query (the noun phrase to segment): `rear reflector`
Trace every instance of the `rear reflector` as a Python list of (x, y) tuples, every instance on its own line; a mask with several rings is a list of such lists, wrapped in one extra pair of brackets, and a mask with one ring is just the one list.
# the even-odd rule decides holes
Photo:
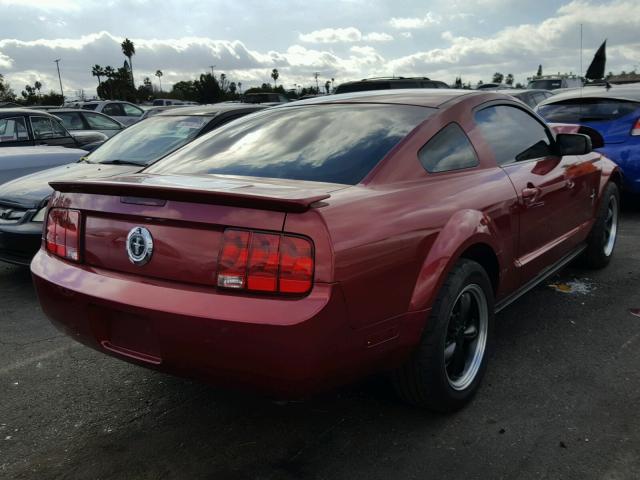
[(636, 122), (631, 132), (631, 135), (634, 136), (640, 136), (640, 117)]
[(76, 210), (54, 208), (49, 210), (47, 220), (45, 241), (47, 251), (57, 256), (74, 261), (79, 261), (79, 244), (80, 212)]
[(224, 234), (218, 262), (217, 283), (218, 287), (232, 289), (262, 292), (294, 294), (305, 294), (311, 289), (314, 269), (313, 248), (311, 241), (305, 238), (289, 235), (227, 229)]

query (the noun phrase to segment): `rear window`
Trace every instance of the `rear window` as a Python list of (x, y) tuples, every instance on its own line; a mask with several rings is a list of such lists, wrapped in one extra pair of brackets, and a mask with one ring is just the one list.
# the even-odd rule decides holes
[(87, 110), (95, 110), (98, 105), (98, 104), (93, 103), (95, 104), (83, 104), (81, 108)]
[(529, 89), (538, 89), (551, 90), (558, 89), (562, 87), (562, 79), (555, 79), (551, 80), (538, 80), (530, 81), (527, 87)]
[(336, 89), (335, 93), (348, 93), (365, 91), (380, 90), (387, 90), (392, 88), (390, 82), (358, 82), (360, 83), (355, 83), (339, 85)]
[(566, 122), (570, 123), (608, 121), (617, 119), (630, 114), (640, 108), (640, 104), (635, 102), (612, 99), (588, 98), (579, 98), (545, 105), (538, 107), (538, 113), (548, 121), (555, 122)]
[(413, 129), (432, 114), (435, 109), (413, 106), (391, 105), (311, 105), (302, 107), (291, 107), (268, 110), (237, 120), (199, 139), (147, 169), (148, 173), (173, 174), (221, 174), (304, 180), (348, 184), (355, 184), (361, 181), (384, 156)]

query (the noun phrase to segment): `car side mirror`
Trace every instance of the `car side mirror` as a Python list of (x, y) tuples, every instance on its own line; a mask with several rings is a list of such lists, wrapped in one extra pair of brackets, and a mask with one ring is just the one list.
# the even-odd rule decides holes
[(589, 136), (582, 134), (573, 134), (561, 133), (556, 136), (556, 144), (557, 154), (561, 156), (584, 155), (593, 151), (591, 139)]

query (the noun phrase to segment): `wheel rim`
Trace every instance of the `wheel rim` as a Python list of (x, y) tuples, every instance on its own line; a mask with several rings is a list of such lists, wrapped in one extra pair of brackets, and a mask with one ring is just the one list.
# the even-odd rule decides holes
[(617, 235), (618, 221), (618, 205), (616, 197), (612, 195), (609, 199), (605, 221), (604, 236), (604, 253), (607, 257), (611, 255), (614, 249)]
[(488, 328), (488, 319), (489, 315), (486, 297), (482, 288), (476, 284), (472, 284), (465, 287), (458, 296), (450, 313), (445, 342), (444, 354), (445, 368), (448, 382), (453, 389), (459, 391), (464, 390), (470, 386), (476, 377), (482, 363), (486, 348)]

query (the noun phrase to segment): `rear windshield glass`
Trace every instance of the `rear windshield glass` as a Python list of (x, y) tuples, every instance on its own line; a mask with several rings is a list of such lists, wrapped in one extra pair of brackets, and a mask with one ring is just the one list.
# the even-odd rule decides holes
[(537, 80), (529, 82), (527, 89), (540, 89), (551, 90), (558, 89), (562, 87), (562, 79), (556, 79), (554, 80)]
[(147, 165), (178, 148), (195, 138), (212, 117), (204, 116), (156, 116), (139, 122), (125, 129), (99, 147), (87, 157), (90, 162), (97, 163), (124, 162)]
[(640, 104), (635, 102), (612, 99), (584, 98), (579, 99), (580, 98), (539, 106), (538, 113), (548, 121), (555, 122), (579, 122), (608, 121), (617, 119), (626, 116), (640, 108)]
[(85, 104), (80, 108), (87, 110), (95, 110), (98, 105), (96, 104)]
[(355, 83), (339, 85), (336, 89), (335, 93), (346, 93), (366, 91), (379, 90), (387, 90), (392, 88), (390, 82), (362, 82), (360, 83)]
[(268, 110), (240, 119), (206, 135), (148, 169), (149, 173), (186, 174), (220, 174), (293, 179), (348, 184), (355, 184), (361, 181), (382, 158), (401, 140), (432, 113), (435, 109), (413, 106), (395, 105), (310, 105)]

